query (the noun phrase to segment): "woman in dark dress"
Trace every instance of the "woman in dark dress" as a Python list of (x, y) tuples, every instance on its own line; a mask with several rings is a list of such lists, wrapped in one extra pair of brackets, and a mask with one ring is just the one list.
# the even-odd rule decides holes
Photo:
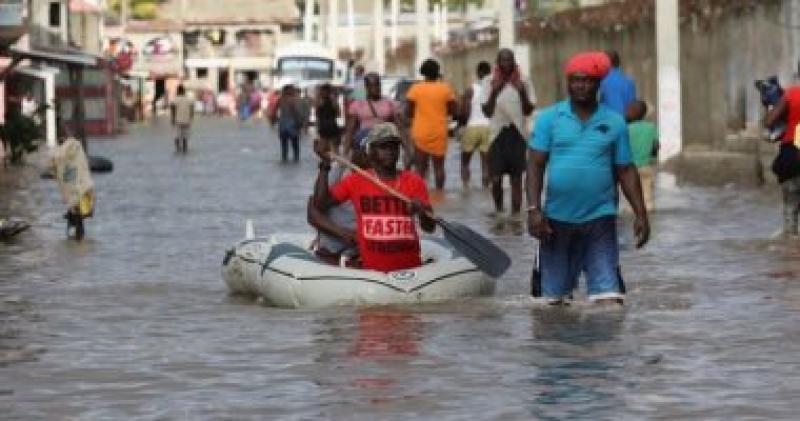
[(329, 145), (332, 151), (339, 153), (339, 146), (341, 142), (341, 129), (336, 119), (340, 116), (340, 110), (336, 100), (332, 86), (328, 83), (319, 86), (317, 94), (317, 101), (315, 110), (318, 132), (321, 141)]

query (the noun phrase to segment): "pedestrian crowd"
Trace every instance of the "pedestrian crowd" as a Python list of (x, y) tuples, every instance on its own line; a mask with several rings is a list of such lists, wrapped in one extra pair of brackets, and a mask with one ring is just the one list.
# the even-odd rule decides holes
[[(625, 290), (619, 263), (617, 220), (620, 191), (634, 214), (634, 230), (639, 248), (649, 241), (650, 230), (647, 211), (652, 208), (652, 178), (658, 139), (654, 123), (645, 120), (648, 105), (637, 97), (634, 82), (619, 69), (620, 57), (612, 51), (577, 54), (565, 66), (568, 98), (539, 112), (532, 131), (530, 121), (536, 106), (536, 92), (508, 48), (500, 50), (493, 65), (484, 61), (477, 64), (474, 81), (459, 96), (444, 79), (436, 60), (425, 60), (419, 69), (422, 79), (410, 86), (403, 107), (382, 95), (379, 74), (365, 73), (363, 81), (364, 97), (348, 97), (345, 107), (346, 127), (342, 132), (334, 128), (339, 111), (329, 97), (330, 87), (321, 87), (316, 113), (328, 121), (314, 145), (321, 162), (315, 188), (308, 205), (309, 222), (321, 233), (314, 250), (322, 260), (389, 272), (419, 266), (419, 238), (412, 219), (417, 216), (425, 231), (433, 229), (433, 212), (427, 187), (428, 169), (432, 167), (434, 189), (441, 192), (446, 182), (445, 166), (451, 120), (458, 122), (462, 187), (470, 190), (470, 163), (476, 150), (480, 158), (481, 186), (491, 189), (495, 216), (505, 215), (503, 176), (508, 176), (511, 196), (508, 217), (518, 221), (527, 220), (530, 234), (539, 240), (539, 265), (536, 272), (537, 294), (553, 304), (567, 304), (583, 275), (590, 301), (622, 304)], [(527, 212), (523, 215), (523, 177), (527, 173)], [(375, 184), (386, 185), (409, 200), (402, 201)], [(405, 157), (403, 169), (396, 168), (402, 151)]]
[[(345, 88), (327, 83), (302, 91), (294, 80), (286, 80), (265, 96), (251, 83), (246, 83), (231, 107), (242, 123), (263, 112), (279, 137), (281, 162), (299, 162), (302, 137), (314, 137), (314, 150), (320, 158), (318, 177), (307, 205), (308, 222), (320, 232), (313, 249), (323, 261), (388, 272), (421, 266), (418, 225), (428, 233), (436, 226), (428, 185), (428, 169), (432, 174), (432, 188), (441, 193), (446, 185), (445, 160), (451, 135), (460, 141), (460, 179), (464, 190), (471, 190), (471, 158), (477, 152), (480, 164), (480, 186), (489, 190), (493, 205), (492, 217), (528, 225), (529, 233), (538, 239), (537, 293), (555, 305), (568, 302), (583, 275), (591, 301), (622, 303), (625, 291), (619, 264), (617, 221), (620, 191), (633, 214), (638, 247), (649, 241), (648, 209), (653, 207), (652, 179), (659, 139), (654, 124), (646, 120), (648, 105), (636, 95), (635, 83), (620, 70), (620, 56), (614, 52), (577, 53), (564, 67), (568, 97), (538, 112), (534, 86), (510, 49), (500, 49), (493, 64), (482, 60), (475, 68), (474, 80), (459, 95), (445, 78), (437, 61), (427, 58), (418, 69), (421, 79), (412, 84), (401, 101), (385, 96), (380, 75), (357, 66)], [(170, 105), (176, 151), (186, 153), (196, 105), (181, 85)], [(510, 202), (504, 199), (504, 178), (508, 179)], [(523, 213), (523, 187), (527, 185), (527, 207)]]
[[(499, 221), (527, 222), (530, 234), (539, 240), (538, 263), (533, 280), (537, 294), (555, 304), (568, 302), (583, 275), (591, 301), (622, 303), (625, 290), (619, 263), (617, 221), (620, 193), (628, 200), (639, 247), (650, 238), (647, 211), (653, 208), (653, 180), (658, 141), (655, 125), (646, 119), (648, 106), (636, 93), (635, 83), (620, 70), (621, 59), (615, 51), (582, 53), (571, 58), (564, 68), (568, 98), (535, 113), (537, 100), (534, 86), (510, 49), (500, 49), (493, 64), (483, 60), (476, 65), (474, 79), (459, 95), (446, 80), (436, 59), (424, 60), (419, 69), (420, 79), (411, 85), (400, 102), (382, 91), (382, 76), (356, 64), (351, 79), (344, 88), (327, 83), (302, 91), (296, 81), (285, 80), (271, 93), (261, 96), (251, 83), (244, 85), (233, 107), (243, 123), (262, 110), (279, 137), (281, 162), (299, 162), (302, 137), (314, 137), (314, 150), (321, 160), (317, 180), (307, 206), (308, 221), (319, 233), (314, 249), (319, 258), (330, 263), (383, 271), (406, 269), (421, 265), (416, 219), (427, 232), (436, 226), (428, 188), (428, 172), (432, 172), (432, 188), (441, 193), (446, 185), (445, 159), (453, 132), (460, 143), (460, 177), (463, 190), (471, 190), (471, 157), (477, 152), (480, 164), (480, 186), (489, 190), (493, 204), (491, 215)], [(185, 153), (195, 110), (181, 85), (171, 106), (177, 151)], [(527, 185), (527, 207), (523, 213), (523, 185)], [(504, 197), (506, 177), (511, 196), (508, 205)]]

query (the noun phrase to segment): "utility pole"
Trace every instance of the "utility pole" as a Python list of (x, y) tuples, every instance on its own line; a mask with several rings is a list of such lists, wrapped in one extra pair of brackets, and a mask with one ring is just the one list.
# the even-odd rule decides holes
[(415, 67), (412, 74), (416, 74), (419, 67), (423, 61), (431, 57), (430, 40), (429, 2), (428, 0), (416, 0), (415, 6), (417, 33), (416, 54)]
[(384, 17), (383, 8), (384, 4), (383, 0), (373, 0), (373, 35), (374, 37), (373, 41), (374, 53), (378, 74), (385, 74), (385, 38)]
[(499, 31), (499, 48), (513, 48), (515, 43), (515, 19), (514, 21), (515, 3), (511, 0), (499, 0), (494, 3), (498, 9)]
[(355, 29), (354, 6), (354, 0), (347, 0), (348, 31), (348, 35), (349, 49), (351, 54), (351, 58), (354, 59), (355, 57)]
[(338, 46), (337, 37), (339, 18), (339, 4), (338, 0), (329, 0), (328, 26), (327, 31), (327, 43), (329, 48), (338, 56), (339, 47)]
[(441, 30), (441, 4), (435, 4), (433, 7), (433, 36), (434, 42), (440, 40)]
[(659, 139), (661, 146), (659, 155), (662, 162), (680, 154), (682, 149), (682, 113), (680, 59), (680, 34), (678, 0), (657, 0), (656, 5), (656, 20), (658, 80), (658, 119)]
[(312, 20), (315, 0), (305, 0), (304, 7), (305, 5), (304, 16), (304, 20), (303, 24), (304, 28), (304, 41), (308, 42), (312, 40), (313, 25)]
[(441, 36), (442, 44), (447, 45), (449, 38), (449, 25), (448, 20), (449, 16), (447, 0), (442, 0), (441, 7), (442, 7), (441, 14)]
[(391, 7), (392, 24), (391, 33), (391, 48), (393, 53), (397, 49), (398, 45), (398, 33), (399, 11), (399, 0), (392, 0)]
[(129, 15), (128, 17), (129, 11), (129, 0), (120, 0), (120, 21), (123, 38), (127, 35), (127, 26)]

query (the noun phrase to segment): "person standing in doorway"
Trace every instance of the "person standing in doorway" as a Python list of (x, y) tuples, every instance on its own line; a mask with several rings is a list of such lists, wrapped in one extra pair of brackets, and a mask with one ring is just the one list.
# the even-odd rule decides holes
[(448, 83), (441, 81), (440, 66), (434, 59), (427, 59), (421, 64), (420, 72), (425, 80), (416, 83), (410, 88), (407, 94), (408, 105), (407, 115), (412, 121), (411, 133), (416, 148), (415, 157), (417, 173), (425, 180), (429, 164), (433, 162), (436, 189), (440, 191), (444, 189), (445, 179), (444, 161), (447, 149), (448, 133), (448, 115), (456, 115), (455, 93)]
[(190, 129), (194, 114), (194, 101), (187, 96), (183, 85), (179, 85), (177, 89), (177, 94), (175, 99), (171, 106), (171, 117), (172, 125), (177, 127), (177, 131), (175, 141), (176, 152), (181, 152), (186, 153), (188, 150), (188, 140), (190, 133)]
[[(602, 52), (588, 52), (575, 55), (568, 62), (565, 68), (569, 98), (546, 109), (538, 116), (534, 133), (529, 142), (528, 183), (528, 211), (529, 233), (540, 241), (539, 256), (542, 295), (552, 304), (561, 304), (571, 296), (581, 271), (586, 273), (589, 299), (594, 302), (623, 304), (625, 290), (619, 268), (617, 225), (618, 200), (617, 181), (635, 213), (634, 231), (639, 248), (649, 240), (650, 229), (638, 173), (632, 159), (626, 124), (621, 115), (598, 103), (597, 94), (601, 80), (608, 72), (611, 63)], [(546, 202), (542, 208), (545, 169), (547, 173)]]
[(485, 188), (489, 186), (490, 178), (487, 157), (491, 141), (489, 121), (482, 108), (483, 86), (484, 81), (491, 72), (491, 65), (486, 61), (481, 61), (476, 67), (476, 81), (464, 91), (461, 101), (461, 117), (466, 123), (461, 135), (462, 152), (461, 157), (461, 177), (464, 188), (468, 190), (470, 182), (470, 164), (473, 153), (477, 150), (480, 156), (481, 176), (481, 185)]
[(624, 117), (626, 115), (627, 107), (637, 99), (637, 94), (635, 84), (633, 80), (622, 72), (621, 67), (621, 62), (619, 54), (615, 50), (610, 50), (605, 52), (611, 63), (612, 67), (608, 74), (601, 82), (599, 93), (601, 103)]
[(502, 49), (498, 52), (496, 66), (491, 78), (486, 78), (483, 85), (483, 93), (482, 108), (486, 116), (490, 117), (490, 135), (492, 142), (488, 155), (493, 199), (495, 207), (495, 215), (500, 216), (504, 211), (504, 204), (502, 180), (505, 174), (509, 175), (511, 190), (511, 209), (512, 219), (519, 219), (522, 200), (522, 177), (526, 168), (525, 158), (526, 154), (527, 118), (533, 111), (535, 106), (535, 94), (530, 82), (523, 79), (513, 53), (510, 49)]

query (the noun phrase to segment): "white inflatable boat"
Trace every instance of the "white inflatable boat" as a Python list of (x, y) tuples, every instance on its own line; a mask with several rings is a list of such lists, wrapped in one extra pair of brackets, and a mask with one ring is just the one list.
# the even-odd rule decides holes
[(416, 268), (386, 273), (370, 270), (355, 269), (327, 264), (318, 259), (308, 248), (314, 237), (310, 234), (275, 234), (268, 238), (252, 238), (252, 230), (248, 230), (248, 237), (227, 251), (223, 261), (222, 275), (232, 294), (260, 297), (269, 305), (290, 308), (316, 308), (339, 305), (365, 305), (403, 303), (427, 303), (494, 294), (495, 280), (484, 273), (443, 239), (437, 238), (424, 238), (421, 243), (423, 265)]

